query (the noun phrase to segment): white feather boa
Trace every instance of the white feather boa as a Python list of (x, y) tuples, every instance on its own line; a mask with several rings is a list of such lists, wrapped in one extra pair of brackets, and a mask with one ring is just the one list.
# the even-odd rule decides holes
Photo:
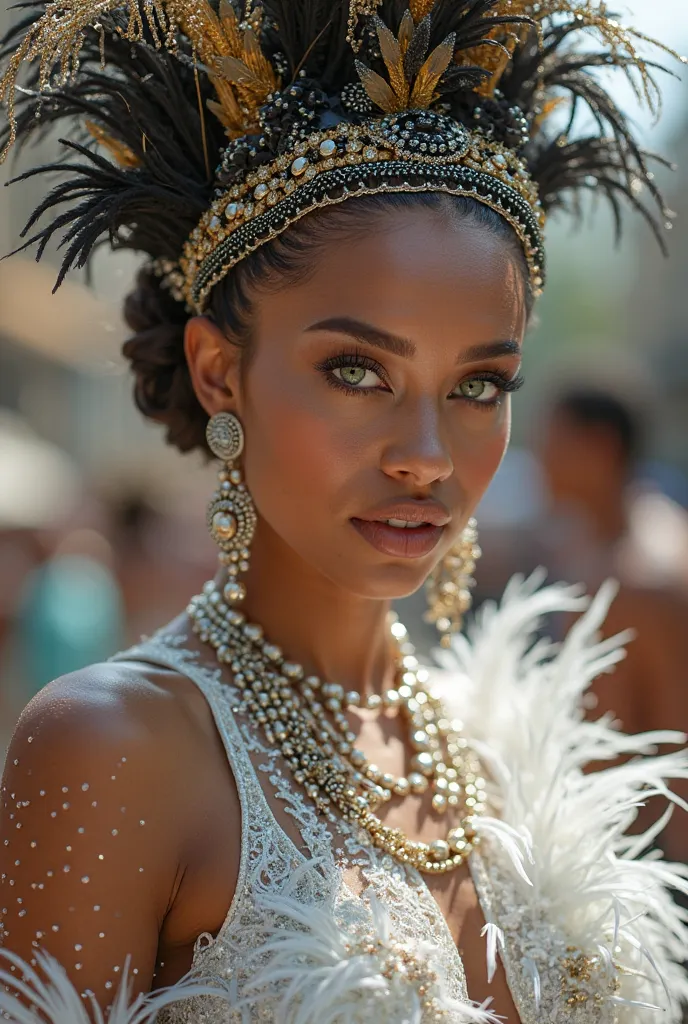
[[(575, 587), (551, 586), (540, 590), (541, 575), (529, 579), (515, 578), (507, 588), (501, 606), (485, 605), (468, 637), (459, 637), (442, 663), (449, 674), (440, 685), (446, 701), (454, 702), (495, 783), (501, 826), (489, 820), (483, 823), (489, 861), (494, 854), (501, 868), (500, 883), (509, 888), (509, 908), (522, 907), (520, 929), (543, 922), (564, 938), (567, 953), (597, 961), (604, 996), (616, 1011), (595, 1019), (625, 1022), (682, 1021), (679, 1002), (688, 1000), (688, 980), (680, 962), (688, 958), (686, 915), (671, 899), (670, 888), (688, 894), (688, 867), (665, 862), (652, 847), (676, 805), (688, 809), (667, 787), (670, 780), (688, 778), (688, 757), (685, 752), (656, 757), (656, 744), (685, 744), (683, 734), (667, 731), (629, 737), (618, 730), (609, 716), (592, 723), (583, 719), (583, 696), (594, 678), (611, 670), (624, 656), (623, 646), (632, 633), (601, 642), (598, 633), (617, 588), (607, 583), (590, 604)], [(559, 648), (534, 638), (543, 614), (581, 611), (588, 609)], [(667, 814), (642, 836), (627, 834), (646, 798), (661, 794), (671, 802)], [(489, 970), (494, 970), (497, 949), (506, 949), (515, 937), (494, 920), (487, 928)], [(537, 1009), (542, 997), (542, 974), (531, 956), (513, 968), (523, 975)], [(622, 755), (636, 755), (630, 760), (587, 775), (583, 770), (592, 762), (614, 762)], [(526, 854), (525, 873), (522, 851), (499, 827), (519, 833)]]
[[(641, 837), (626, 834), (646, 796), (657, 793), (680, 805), (667, 788), (668, 779), (688, 778), (687, 755), (655, 756), (656, 743), (683, 743), (683, 736), (670, 732), (633, 737), (622, 735), (608, 718), (593, 723), (583, 720), (582, 699), (592, 680), (622, 659), (624, 636), (600, 643), (597, 635), (615, 590), (605, 586), (559, 648), (534, 639), (541, 619), (546, 613), (581, 612), (588, 606), (578, 589), (556, 586), (539, 589), (540, 577), (512, 581), (501, 605), (484, 607), (468, 637), (457, 638), (435, 686), (463, 720), (487, 767), (499, 816), (480, 822), (484, 851), (473, 858), (474, 875), (486, 915), (488, 974), (495, 974), (498, 954), (503, 957), (524, 1024), (579, 1022), (638, 1024), (660, 1020), (679, 1024), (681, 999), (688, 1001), (688, 983), (680, 963), (688, 954), (686, 918), (669, 897), (670, 887), (688, 894), (688, 869), (666, 863), (650, 849), (667, 818)], [(457, 1024), (496, 1024), (488, 1005), (460, 1004), (448, 998), (434, 967), (433, 949), (396, 942), (385, 909), (374, 899), (369, 899), (369, 918), (362, 932), (340, 924), (334, 899), (312, 907), (297, 902), (291, 885), (285, 892), (260, 897), (275, 922), (259, 952), (261, 967), (241, 992), (191, 976), (171, 989), (130, 1002), (124, 981), (108, 1016), (93, 1004), (91, 1017), (63, 969), (46, 955), (36, 957), (42, 976), (10, 953), (2, 953), (25, 977), (0, 971), (0, 1011), (13, 1024), (150, 1024), (164, 1006), (196, 995), (227, 998), (227, 1020), (272, 1019), (277, 1024), (416, 1024), (438, 1018)], [(594, 774), (583, 773), (590, 761), (608, 761), (613, 766)], [(16, 996), (30, 997), (39, 1012), (27, 1010)], [(621, 766), (612, 763), (628, 754), (639, 755)]]

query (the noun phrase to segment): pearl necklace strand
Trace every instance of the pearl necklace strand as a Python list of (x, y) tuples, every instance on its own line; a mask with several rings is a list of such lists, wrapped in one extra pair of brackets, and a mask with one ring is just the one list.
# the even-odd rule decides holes
[[(305, 674), (303, 667), (285, 659), (280, 648), (266, 640), (261, 626), (247, 622), (245, 614), (231, 607), (222, 592), (212, 580), (204, 586), (202, 594), (192, 599), (187, 610), (200, 641), (211, 644), (219, 661), (230, 666), (234, 685), (243, 693), (242, 705), (252, 722), (263, 731), (269, 743), (279, 748), (296, 779), (323, 814), (335, 821), (335, 812), (364, 828), (375, 846), (426, 873), (445, 873), (462, 865), (478, 842), (473, 819), (485, 810), (485, 784), (478, 760), (461, 734), (462, 722), (448, 719), (440, 700), (426, 688), (427, 672), (419, 667), (403, 625), (395, 620), (390, 629), (399, 649), (398, 684), (384, 694), (362, 698), (359, 693)], [(344, 712), (347, 707), (397, 708), (407, 720), (413, 755), (409, 774), (398, 777), (382, 771), (354, 746), (356, 739)], [(433, 785), (433, 809), (441, 815), (450, 808), (462, 808), (460, 825), (450, 830), (446, 839), (427, 843), (411, 841), (401, 830), (386, 826), (374, 812), (379, 805), (396, 797), (425, 793)]]

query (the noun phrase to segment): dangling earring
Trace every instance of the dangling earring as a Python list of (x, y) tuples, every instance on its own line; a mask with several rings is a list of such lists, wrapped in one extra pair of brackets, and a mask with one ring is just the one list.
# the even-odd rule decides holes
[(471, 588), (476, 584), (472, 576), (481, 553), (478, 543), (477, 522), (471, 518), (456, 545), (451, 549), (438, 565), (428, 579), (426, 584), (429, 609), (425, 617), (426, 621), (434, 624), (441, 635), (440, 644), (449, 648), (452, 636), (461, 630), (464, 616), (472, 605)]
[(206, 436), (210, 451), (224, 463), (219, 473), (219, 485), (208, 506), (207, 521), (211, 535), (220, 548), (220, 563), (227, 568), (228, 580), (224, 588), (224, 598), (230, 605), (242, 602), (246, 595), (245, 585), (238, 580), (238, 575), (249, 570), (250, 546), (254, 535), (257, 518), (254, 504), (243, 479), (241, 470), (234, 464), (244, 449), (244, 433), (241, 423), (234, 414), (223, 412), (211, 417), (207, 427)]

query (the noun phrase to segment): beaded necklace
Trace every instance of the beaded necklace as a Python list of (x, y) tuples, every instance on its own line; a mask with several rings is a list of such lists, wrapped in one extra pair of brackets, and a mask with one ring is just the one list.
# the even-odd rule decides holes
[[(279, 647), (265, 639), (262, 627), (246, 620), (245, 614), (230, 607), (222, 590), (211, 580), (191, 602), (187, 610), (199, 639), (213, 647), (218, 661), (229, 666), (235, 686), (243, 693), (243, 708), (271, 745), (276, 746), (316, 807), (332, 821), (337, 813), (365, 830), (376, 847), (423, 872), (437, 874), (451, 871), (463, 864), (478, 841), (473, 819), (485, 810), (486, 792), (478, 759), (461, 733), (462, 722), (449, 718), (440, 700), (427, 687), (428, 673), (419, 666), (403, 625), (394, 618), (390, 629), (398, 650), (396, 687), (364, 699), (360, 694), (306, 673), (301, 665), (287, 660)], [(408, 775), (398, 776), (383, 772), (358, 749), (345, 712), (346, 708), (359, 707), (397, 709), (406, 720), (413, 754)], [(461, 808), (460, 824), (448, 831), (447, 838), (428, 843), (411, 841), (402, 830), (385, 825), (375, 813), (381, 803), (426, 791), (433, 788), (433, 810), (442, 815), (450, 808)]]

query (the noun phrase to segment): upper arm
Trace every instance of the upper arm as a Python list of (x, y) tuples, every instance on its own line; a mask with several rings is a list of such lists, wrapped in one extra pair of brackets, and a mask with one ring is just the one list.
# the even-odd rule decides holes
[[(150, 990), (159, 933), (177, 882), (179, 840), (173, 794), (175, 790), (174, 769), (160, 739), (165, 712), (164, 701), (149, 687), (120, 687), (114, 668), (89, 677), (87, 672), (52, 685), (35, 697), (19, 721), (7, 757), (0, 814), (0, 891), (4, 946), (30, 963), (40, 947), (59, 960), (80, 992), (91, 991), (103, 1008), (111, 1002), (129, 956), (135, 992)], [(108, 686), (107, 672), (115, 676)]]

